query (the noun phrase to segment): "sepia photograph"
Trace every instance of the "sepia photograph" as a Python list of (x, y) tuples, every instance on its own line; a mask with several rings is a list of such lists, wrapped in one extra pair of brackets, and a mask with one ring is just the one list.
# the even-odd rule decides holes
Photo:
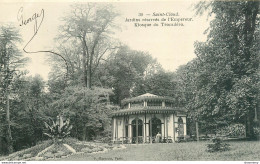
[(0, 158), (1, 164), (41, 162), (122, 161), (159, 161), (188, 162), (203, 161), (211, 162), (224, 161), (228, 163), (234, 161), (244, 164), (258, 164), (260, 160), (260, 80), (260, 0), (210, 0), (206, 1), (194, 0), (137, 0), (133, 1), (121, 0), (105, 0), (101, 1), (89, 0), (21, 0), (1, 0), (0, 5)]

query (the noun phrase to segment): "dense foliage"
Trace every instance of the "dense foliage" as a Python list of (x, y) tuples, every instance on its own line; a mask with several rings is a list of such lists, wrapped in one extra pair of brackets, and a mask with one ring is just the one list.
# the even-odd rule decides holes
[(202, 12), (206, 9), (209, 9), (209, 14), (215, 17), (210, 24), (208, 31), (208, 38), (206, 42), (195, 42), (195, 52), (198, 57), (178, 70), (178, 74), (182, 80), (181, 83), (183, 87), (185, 105), (190, 111), (190, 117), (198, 121), (205, 121), (210, 125), (204, 127), (208, 129), (212, 122), (216, 126), (234, 123), (245, 123), (246, 127), (246, 136), (250, 138), (254, 138), (253, 128), (258, 120), (256, 116), (259, 115), (259, 55), (260, 30), (259, 27), (259, 1), (229, 1), (225, 2), (219, 1), (212, 1), (207, 3), (205, 2), (198, 3), (196, 7), (198, 13)]
[(220, 128), (216, 131), (217, 135), (219, 135), (231, 137), (237, 137), (241, 138), (245, 137), (246, 132), (245, 130), (245, 126), (242, 124), (231, 124), (231, 125)]

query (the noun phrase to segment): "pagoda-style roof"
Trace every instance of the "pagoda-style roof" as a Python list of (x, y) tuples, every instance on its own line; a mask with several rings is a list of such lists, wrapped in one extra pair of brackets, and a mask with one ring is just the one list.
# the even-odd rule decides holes
[(166, 102), (174, 102), (174, 99), (170, 97), (162, 96), (155, 95), (153, 94), (147, 93), (136, 97), (135, 97), (124, 99), (121, 101), (122, 106), (123, 105), (124, 105), (130, 102), (135, 102), (150, 101), (160, 101), (164, 100)]
[(170, 113), (179, 113), (184, 114), (188, 111), (186, 109), (177, 107), (138, 107), (134, 108), (126, 109), (114, 111), (112, 114), (114, 116), (119, 116), (126, 115), (139, 114), (150, 113), (154, 114), (165, 113), (165, 114)]
[[(147, 113), (154, 114), (165, 113), (163, 114), (171, 113), (175, 113), (184, 114), (188, 111), (184, 108), (178, 107), (173, 107), (174, 99), (170, 97), (158, 96), (153, 94), (147, 93), (145, 94), (135, 97), (122, 100), (122, 105), (125, 107), (129, 107), (127, 108), (121, 109), (113, 112), (112, 115), (115, 116), (127, 115), (138, 114), (142, 114)], [(165, 101), (166, 102), (168, 102), (171, 104), (166, 105)], [(125, 105), (129, 103), (131, 103), (127, 106)], [(145, 101), (147, 103), (141, 103)], [(156, 102), (155, 104), (152, 102)], [(137, 101), (137, 105), (136, 103)]]

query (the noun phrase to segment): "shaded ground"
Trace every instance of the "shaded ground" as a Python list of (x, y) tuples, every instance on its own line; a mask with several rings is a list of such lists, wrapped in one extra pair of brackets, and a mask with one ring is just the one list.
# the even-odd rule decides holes
[(188, 161), (199, 160), (207, 160), (230, 161), (260, 161), (260, 141), (233, 141), (228, 143), (232, 146), (230, 151), (214, 153), (209, 153), (205, 151), (207, 147), (207, 142), (190, 142), (184, 143), (154, 144), (126, 145), (126, 149), (115, 150), (111, 150), (105, 153), (89, 154), (88, 153), (71, 155), (71, 156), (67, 158), (60, 159), (58, 160), (65, 161), (83, 161), (88, 160), (93, 161), (97, 160), (101, 161), (102, 160), (107, 161), (111, 160), (130, 161), (173, 161), (180, 161), (184, 160)]

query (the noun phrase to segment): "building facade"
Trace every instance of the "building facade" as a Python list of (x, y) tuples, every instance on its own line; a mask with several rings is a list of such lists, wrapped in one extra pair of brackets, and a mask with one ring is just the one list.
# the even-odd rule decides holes
[(184, 137), (186, 134), (186, 110), (182, 108), (174, 107), (174, 101), (172, 98), (168, 97), (159, 96), (147, 93), (133, 98), (121, 100), (122, 107), (120, 110), (113, 112), (112, 117), (112, 135), (114, 143), (118, 142), (127, 143), (143, 143), (166, 142), (173, 142), (177, 141), (179, 137)]

